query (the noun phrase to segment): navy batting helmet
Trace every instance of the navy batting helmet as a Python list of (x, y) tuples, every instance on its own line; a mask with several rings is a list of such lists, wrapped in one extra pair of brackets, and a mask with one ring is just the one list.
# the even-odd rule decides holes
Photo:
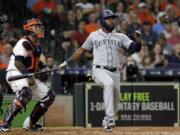
[(111, 18), (115, 18), (117, 16), (110, 10), (103, 10), (100, 15), (99, 19), (100, 25), (106, 29), (107, 30), (111, 32), (114, 28), (114, 25), (108, 25), (105, 21), (105, 19)]

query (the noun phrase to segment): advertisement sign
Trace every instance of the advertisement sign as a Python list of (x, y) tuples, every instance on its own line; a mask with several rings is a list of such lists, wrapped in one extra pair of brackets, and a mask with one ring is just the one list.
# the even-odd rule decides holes
[[(121, 85), (121, 92), (119, 96), (118, 115), (117, 113), (116, 120), (117, 126), (169, 126), (173, 126), (179, 123), (178, 118), (178, 113), (179, 109), (178, 105), (179, 91), (179, 84), (173, 83), (138, 83), (134, 84), (130, 83), (126, 83)], [(104, 114), (103, 92), (102, 88), (95, 84), (86, 84), (86, 126), (91, 126), (96, 127), (101, 126), (105, 113)]]

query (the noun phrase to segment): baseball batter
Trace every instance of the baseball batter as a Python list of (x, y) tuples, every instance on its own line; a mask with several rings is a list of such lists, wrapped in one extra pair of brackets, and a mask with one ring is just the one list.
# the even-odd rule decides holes
[[(34, 94), (39, 100), (32, 111), (32, 113), (25, 120), (23, 126), (24, 129), (33, 130), (42, 130), (42, 126), (39, 124), (37, 124), (37, 122), (42, 115), (47, 111), (49, 107), (53, 102), (55, 98), (55, 95), (53, 91), (48, 88), (45, 84), (38, 79), (32, 77), (9, 82), (8, 82), (16, 96), (17, 97), (13, 101), (8, 107), (3, 120), (3, 123), (0, 124), (0, 131), (10, 131), (10, 127), (11, 123), (14, 118), (22, 109), (23, 107), (26, 111), (26, 106), (32, 98), (32, 94)], [(21, 75), (25, 73), (29, 73), (37, 71), (39, 62), (39, 58), (41, 54), (41, 46), (39, 42), (39, 39), (44, 37), (44, 28), (40, 20), (33, 18), (34, 19), (27, 20), (27, 21), (23, 26), (23, 28), (25, 32), (25, 36), (20, 39), (17, 43), (13, 49), (13, 54), (11, 55), (9, 65), (8, 65), (6, 77), (8, 81), (8, 77), (12, 76)]]
[(112, 127), (116, 126), (115, 125), (115, 121), (114, 118), (117, 112), (119, 100), (120, 86), (120, 74), (118, 68), (120, 64), (119, 53), (119, 48), (123, 48), (127, 50), (131, 53), (137, 52), (140, 51), (141, 47), (141, 40), (140, 33), (136, 33), (134, 39), (135, 37), (135, 42), (130, 39), (125, 35), (121, 33), (111, 32), (114, 28), (114, 18), (116, 17), (112, 11), (110, 10), (103, 10), (99, 18), (99, 21), (102, 28), (96, 31), (91, 33), (82, 46), (77, 51), (76, 50), (72, 56), (61, 64), (59, 66), (60, 69), (64, 67), (68, 64), (72, 62), (77, 60), (85, 51), (93, 51), (93, 57), (94, 55), (93, 63), (92, 74), (94, 81), (104, 89), (103, 94), (104, 101), (105, 105), (105, 116), (102, 122), (103, 128), (104, 126), (105, 131), (112, 131)]

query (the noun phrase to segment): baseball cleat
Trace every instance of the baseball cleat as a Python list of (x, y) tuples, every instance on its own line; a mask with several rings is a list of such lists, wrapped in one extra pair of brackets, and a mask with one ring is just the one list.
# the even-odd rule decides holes
[(113, 119), (109, 119), (105, 118), (102, 123), (102, 125), (104, 129), (104, 131), (108, 132), (112, 132), (112, 128), (115, 127), (115, 121)]
[(112, 127), (113, 129), (115, 126), (115, 121), (113, 120), (108, 120), (108, 126)]
[(112, 127), (104, 127), (104, 131), (107, 132), (112, 132)]
[(10, 127), (8, 123), (1, 123), (0, 126), (0, 132), (9, 132), (10, 131)]
[(36, 131), (43, 131), (43, 126), (42, 125), (37, 123), (38, 124), (34, 124), (32, 125), (30, 121), (30, 117), (27, 117), (24, 122), (23, 125), (23, 129), (27, 130)]
[(105, 126), (108, 127), (115, 127), (115, 121), (112, 119), (104, 119), (102, 123), (102, 126), (105, 127)]

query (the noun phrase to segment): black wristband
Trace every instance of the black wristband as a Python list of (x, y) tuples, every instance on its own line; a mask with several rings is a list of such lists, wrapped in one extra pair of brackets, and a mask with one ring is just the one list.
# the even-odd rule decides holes
[(68, 58), (66, 61), (68, 65), (69, 64), (73, 62), (74, 61), (70, 58), (72, 57)]

